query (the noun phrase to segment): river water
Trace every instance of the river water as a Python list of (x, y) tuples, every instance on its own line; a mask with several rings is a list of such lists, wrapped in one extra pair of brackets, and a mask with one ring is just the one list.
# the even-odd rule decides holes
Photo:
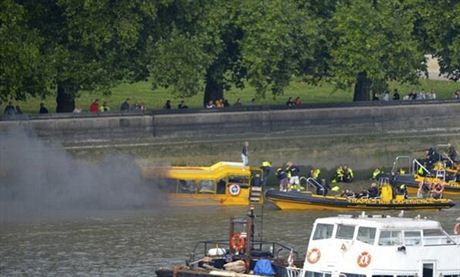
[[(247, 208), (239, 207), (227, 207), (167, 208), (160, 208), (67, 213), (33, 217), (25, 220), (2, 222), (0, 226), (0, 276), (14, 276), (18, 275), (33, 276), (103, 275), (108, 276), (153, 276), (156, 269), (177, 264), (182, 264), (192, 250), (196, 241), (210, 239), (226, 239), (228, 235), (228, 224), (230, 216), (244, 216), (247, 212)], [(267, 205), (263, 210), (263, 238), (284, 243), (293, 247), (301, 253), (305, 251), (312, 224), (316, 218), (336, 215), (336, 212), (284, 212)], [(425, 211), (405, 213), (408, 216), (414, 216), (418, 214), (441, 221), (450, 234), (456, 218), (460, 216), (460, 207), (455, 207), (444, 211)], [(257, 227), (260, 231), (262, 219), (259, 215)], [(398, 212), (384, 212), (395, 217)], [(460, 199), (455, 199), (458, 204)]]

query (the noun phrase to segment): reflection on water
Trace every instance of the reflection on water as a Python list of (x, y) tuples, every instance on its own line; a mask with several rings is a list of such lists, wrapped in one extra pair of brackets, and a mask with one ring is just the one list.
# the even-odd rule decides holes
[[(113, 211), (85, 217), (73, 217), (56, 220), (34, 220), (34, 223), (3, 223), (0, 227), (0, 275), (40, 275), (57, 276), (83, 274), (81, 275), (152, 275), (157, 268), (183, 263), (198, 240), (213, 239), (227, 239), (228, 217), (244, 215), (248, 211), (244, 208), (200, 208), (181, 208), (162, 210)], [(272, 207), (265, 207), (263, 216), (264, 228), (263, 233), (264, 239), (278, 241), (294, 247), (301, 252), (305, 251), (312, 224), (317, 217), (337, 215), (335, 212), (281, 212)], [(460, 216), (460, 207), (455, 207), (450, 210), (414, 212), (406, 213), (407, 217), (419, 214), (441, 221), (444, 226), (450, 233), (456, 218)], [(385, 212), (396, 217), (398, 212)], [(258, 220), (260, 228), (261, 216)], [(454, 199), (459, 203), (460, 199)]]

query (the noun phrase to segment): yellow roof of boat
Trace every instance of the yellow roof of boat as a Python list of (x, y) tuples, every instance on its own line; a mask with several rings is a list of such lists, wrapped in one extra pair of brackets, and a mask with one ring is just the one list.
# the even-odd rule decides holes
[(191, 179), (196, 180), (203, 179), (216, 180), (224, 177), (230, 175), (241, 176), (245, 176), (249, 177), (251, 173), (251, 168), (248, 166), (243, 167), (243, 164), (239, 162), (227, 162), (223, 161), (212, 165), (213, 166), (160, 166), (142, 167), (142, 173), (144, 177), (158, 177), (178, 179), (189, 180)]

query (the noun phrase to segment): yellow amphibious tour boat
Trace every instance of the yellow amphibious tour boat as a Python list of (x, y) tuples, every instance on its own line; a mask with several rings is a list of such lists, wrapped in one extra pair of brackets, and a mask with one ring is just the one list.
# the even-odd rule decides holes
[(195, 206), (199, 205), (203, 206), (214, 205), (248, 205), (252, 203), (263, 203), (261, 180), (262, 176), (262, 171), (258, 168), (249, 167), (237, 162), (219, 162), (211, 166), (206, 167), (194, 166), (154, 166), (142, 168), (142, 173), (145, 178), (150, 180), (159, 186), (160, 190), (167, 192), (169, 202), (174, 205), (185, 206)]
[(288, 191), (288, 192), (273, 190), (266, 191), (265, 197), (276, 205), (280, 210), (330, 210), (334, 211), (353, 210), (405, 210), (428, 209), (441, 209), (454, 207), (455, 203), (449, 199), (437, 199), (431, 198), (421, 199), (408, 197), (406, 199), (404, 195), (394, 195), (391, 185), (387, 182), (383, 182), (380, 186), (380, 193), (378, 197), (371, 198), (367, 197), (357, 198), (358, 197), (334, 196), (327, 196), (319, 195), (307, 190), (302, 192), (296, 191)]

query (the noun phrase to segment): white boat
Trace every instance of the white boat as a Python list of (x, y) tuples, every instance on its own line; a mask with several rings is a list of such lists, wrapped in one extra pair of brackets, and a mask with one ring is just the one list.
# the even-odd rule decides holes
[(410, 218), (383, 216), (369, 216), (363, 213), (359, 216), (340, 216), (316, 219), (310, 238), (303, 268), (295, 268), (291, 267), (287, 269), (289, 277), (460, 277), (460, 235), (450, 235), (444, 230), (439, 222), (418, 217)]

